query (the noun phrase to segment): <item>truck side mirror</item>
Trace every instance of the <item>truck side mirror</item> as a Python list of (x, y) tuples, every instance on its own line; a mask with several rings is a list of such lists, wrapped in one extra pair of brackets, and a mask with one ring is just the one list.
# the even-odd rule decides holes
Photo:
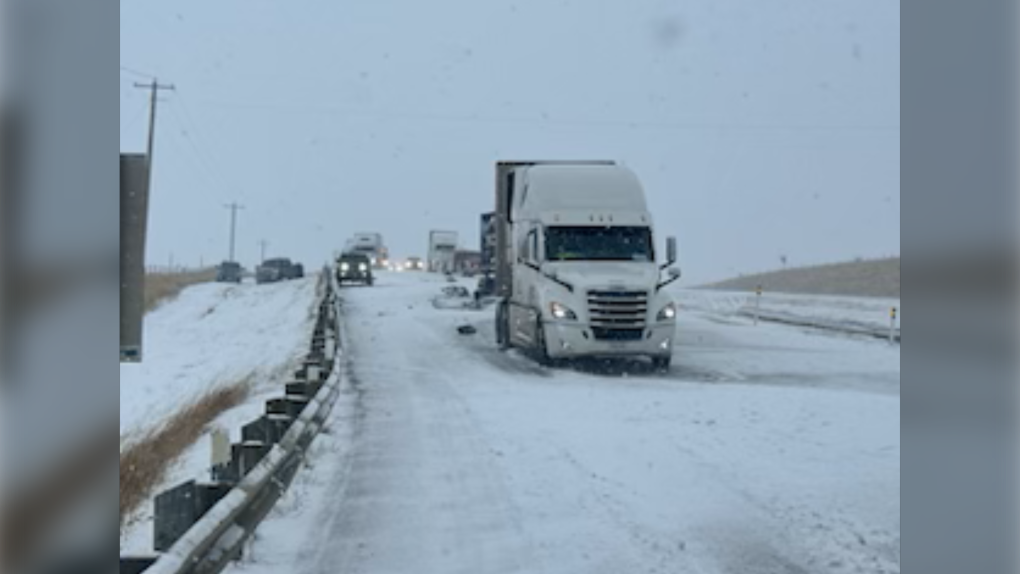
[(672, 265), (676, 262), (678, 258), (677, 253), (677, 242), (676, 237), (667, 237), (667, 265)]
[(682, 273), (680, 269), (675, 267), (671, 267), (668, 272), (671, 279), (679, 279), (682, 275)]

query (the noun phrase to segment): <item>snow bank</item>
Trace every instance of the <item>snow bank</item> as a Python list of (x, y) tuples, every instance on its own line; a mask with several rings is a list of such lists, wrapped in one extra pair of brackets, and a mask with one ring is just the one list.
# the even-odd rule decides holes
[[(888, 329), (891, 310), (894, 306), (898, 311), (898, 325), (902, 325), (902, 308), (900, 299), (783, 294), (764, 292), (760, 303), (762, 312), (770, 316), (837, 328), (874, 330)], [(746, 292), (718, 291), (679, 289), (673, 293), (683, 308), (695, 311), (734, 316), (739, 315), (748, 316), (755, 306), (755, 294)]]
[(257, 389), (300, 354), (307, 342), (317, 278), (308, 278), (299, 281), (257, 286), (247, 283), (239, 285), (205, 284), (188, 288), (175, 300), (163, 305), (145, 318), (144, 363), (120, 365), (120, 429), (123, 449), (132, 439), (158, 426), (178, 409), (216, 387), (231, 384), (249, 376)]

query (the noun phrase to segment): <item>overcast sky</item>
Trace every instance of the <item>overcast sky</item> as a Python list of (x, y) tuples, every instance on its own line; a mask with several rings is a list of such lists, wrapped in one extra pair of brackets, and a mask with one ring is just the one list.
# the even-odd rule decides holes
[(781, 254), (793, 265), (900, 254), (900, 37), (899, 2), (891, 0), (766, 0), (720, 1), (597, 0), (431, 1), (132, 0), (121, 2), (120, 150), (141, 151), (145, 148), (147, 93), (132, 87), (146, 72), (178, 87), (161, 97), (148, 255), (150, 264), (209, 262), (227, 257), (229, 214), (223, 204), (239, 200), (238, 259), (249, 267), (257, 262), (259, 239), (270, 241), (270, 252), (320, 264), (355, 231), (380, 231), (396, 256), (424, 255), (429, 229), (457, 229), (465, 246), (477, 247), (478, 215), (493, 205), (493, 165), (497, 159), (616, 159), (632, 167), (645, 184), (660, 236), (677, 235), (687, 284), (778, 267)]

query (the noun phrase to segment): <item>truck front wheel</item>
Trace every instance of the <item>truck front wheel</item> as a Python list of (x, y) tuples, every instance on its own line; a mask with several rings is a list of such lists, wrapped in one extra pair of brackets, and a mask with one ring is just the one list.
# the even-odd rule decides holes
[(652, 357), (653, 366), (656, 371), (663, 372), (668, 372), (670, 369), (672, 361), (672, 356), (667, 356), (663, 357)]
[(508, 313), (508, 306), (505, 301), (501, 301), (497, 307), (496, 320), (496, 338), (498, 346), (501, 350), (506, 350), (510, 348), (509, 322)]
[(552, 366), (553, 362), (549, 354), (543, 321), (539, 318), (537, 321), (536, 326), (535, 347), (536, 359), (539, 364), (545, 366)]

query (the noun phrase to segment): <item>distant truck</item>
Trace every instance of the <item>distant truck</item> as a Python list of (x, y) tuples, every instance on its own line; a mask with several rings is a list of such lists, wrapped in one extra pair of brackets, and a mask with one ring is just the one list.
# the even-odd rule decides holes
[(496, 288), (499, 299), (496, 314), (496, 339), (502, 348), (517, 347), (529, 350), (545, 365), (559, 358), (649, 356), (657, 369), (668, 370), (672, 360), (678, 308), (664, 287), (680, 278), (680, 271), (671, 267), (676, 262), (676, 240), (668, 238), (664, 264), (657, 264), (654, 227), (641, 183), (632, 171), (613, 162), (499, 162), (496, 167)]
[(408, 271), (423, 271), (425, 266), (423, 260), (419, 257), (408, 257), (404, 266), (404, 269)]
[(371, 263), (367, 256), (359, 254), (349, 254), (340, 255), (336, 262), (336, 272), (337, 284), (342, 285), (345, 283), (358, 283), (370, 286), (374, 285), (374, 280)]
[(239, 263), (231, 261), (226, 261), (217, 266), (216, 281), (218, 282), (233, 283), (241, 284), (244, 273), (243, 267)]
[(388, 267), (389, 263), (389, 255), (388, 250), (385, 245), (381, 234), (372, 232), (362, 232), (356, 234), (346, 242), (343, 252), (345, 254), (357, 254), (367, 256), (373, 268), (378, 269), (384, 269)]
[(474, 277), (480, 272), (481, 260), (481, 256), (480, 252), (469, 250), (463, 250), (457, 249), (454, 254), (454, 268), (456, 272), (466, 277)]
[(289, 258), (274, 258), (267, 260), (257, 267), (255, 273), (256, 283), (261, 284), (296, 279), (304, 277), (304, 269), (301, 264), (292, 262)]
[(431, 272), (440, 273), (453, 273), (455, 270), (455, 255), (458, 243), (458, 234), (454, 231), (448, 231), (432, 230), (429, 236), (428, 267)]

